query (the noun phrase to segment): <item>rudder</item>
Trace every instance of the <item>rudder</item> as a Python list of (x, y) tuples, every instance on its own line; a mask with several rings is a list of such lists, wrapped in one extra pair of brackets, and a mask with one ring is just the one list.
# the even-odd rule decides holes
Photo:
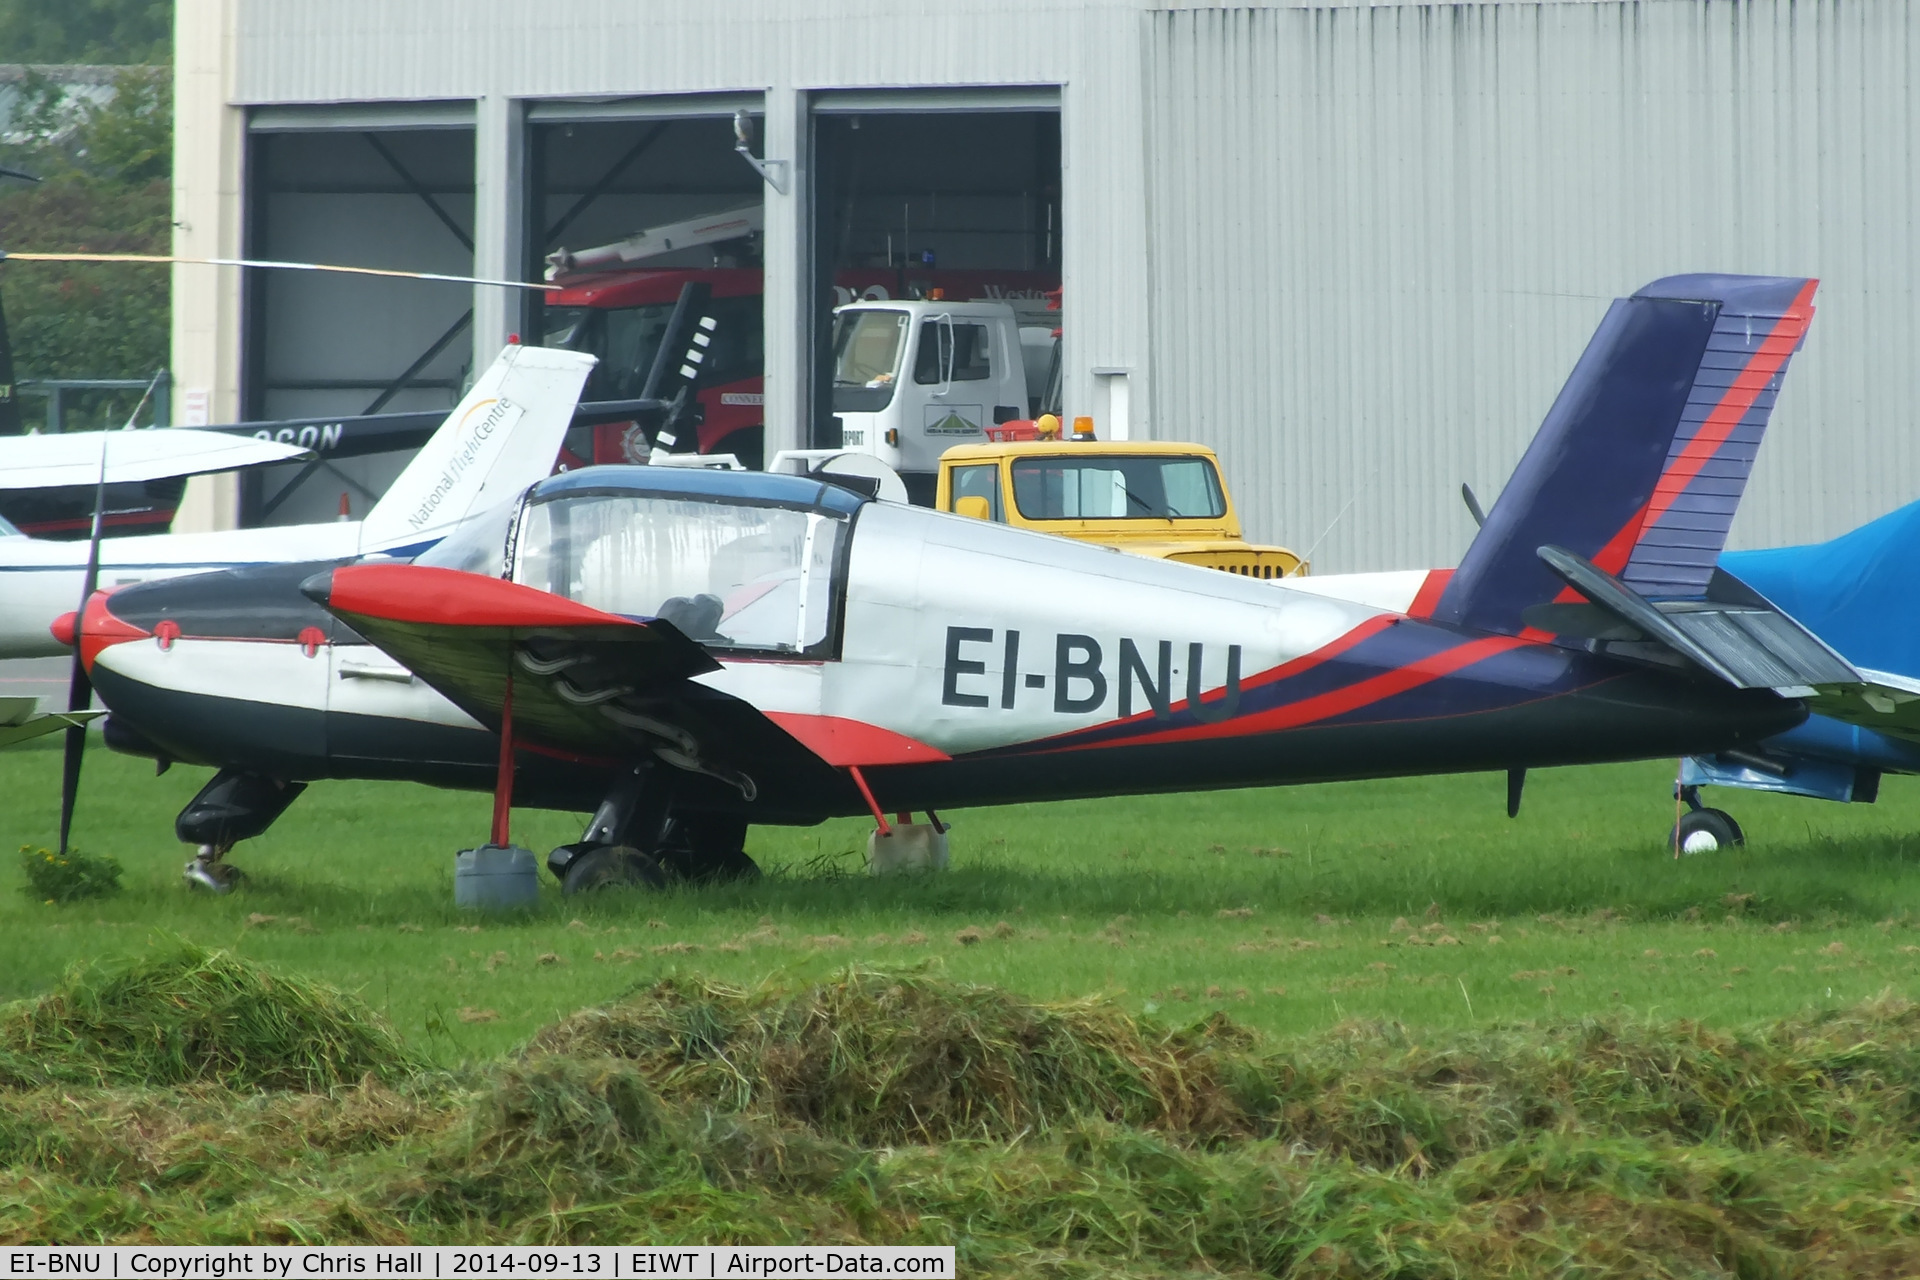
[(1433, 619), (1481, 631), (1521, 635), (1527, 607), (1574, 597), (1538, 556), (1540, 546), (1571, 549), (1648, 597), (1681, 598), (1703, 594), (1743, 491), (1789, 360), (1812, 319), (1813, 279), (1693, 275), (1662, 279), (1612, 305), (1438, 603)]

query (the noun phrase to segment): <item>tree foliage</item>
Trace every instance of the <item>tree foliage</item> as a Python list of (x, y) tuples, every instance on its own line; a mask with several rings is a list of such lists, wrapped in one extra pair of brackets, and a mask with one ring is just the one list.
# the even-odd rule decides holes
[(0, 0), (0, 51), (8, 62), (48, 64), (152, 64), (170, 61), (174, 6), (171, 0)]
[[(166, 253), (171, 239), (171, 68), (134, 66), (116, 77), (113, 100), (103, 106), (72, 103), (45, 81), (33, 85), (31, 140), (0, 150), (0, 164), (42, 175), (41, 184), (0, 181), (0, 247), (13, 251)], [(113, 264), (50, 264), (19, 262), (0, 268), (0, 278), (19, 378), (143, 378), (167, 363), (170, 343), (170, 279), (167, 267)]]

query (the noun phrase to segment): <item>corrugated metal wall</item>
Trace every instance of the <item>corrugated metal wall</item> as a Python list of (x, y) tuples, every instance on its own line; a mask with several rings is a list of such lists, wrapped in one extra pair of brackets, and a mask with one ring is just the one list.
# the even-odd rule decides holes
[(1814, 334), (1791, 373), (1733, 538), (1747, 547), (1824, 538), (1920, 495), (1920, 440), (1915, 431), (1915, 162), (1920, 17), (1906, 0), (1643, 0), (1597, 5), (1460, 4), (1307, 10), (1188, 10), (1147, 14), (1146, 102), (1156, 434), (1209, 440), (1225, 455), (1252, 533), (1303, 548), (1333, 524), (1315, 558), (1325, 571), (1454, 563), (1473, 531), (1456, 491), (1466, 479), (1491, 503), (1611, 298), (1662, 275), (1705, 269), (1822, 277)]

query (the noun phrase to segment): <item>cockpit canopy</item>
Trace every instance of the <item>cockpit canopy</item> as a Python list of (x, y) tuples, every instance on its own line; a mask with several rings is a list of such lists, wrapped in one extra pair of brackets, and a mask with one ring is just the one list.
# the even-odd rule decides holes
[(866, 499), (842, 488), (792, 476), (645, 467), (598, 467), (549, 478), (419, 557), (417, 562), (502, 577), (615, 614), (642, 619), (661, 618), (712, 651), (823, 658), (836, 647), (847, 540), (853, 517)]

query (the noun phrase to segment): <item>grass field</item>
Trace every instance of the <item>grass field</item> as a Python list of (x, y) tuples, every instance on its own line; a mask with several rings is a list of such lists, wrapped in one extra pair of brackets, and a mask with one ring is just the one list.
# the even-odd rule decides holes
[[(397, 785), (317, 785), (239, 858), (251, 881), (225, 899), (187, 892), (170, 819), (205, 776), (95, 752), (89, 762), (77, 842), (126, 866), (121, 896), (65, 906), (0, 892), (0, 1022), (0, 1241), (954, 1242), (967, 1276), (1904, 1276), (1920, 1272), (1920, 1006), (1909, 1000), (1920, 965), (1920, 788), (1892, 779), (1874, 808), (1738, 796), (1748, 849), (1674, 861), (1661, 844), (1672, 813), (1665, 765), (1537, 774), (1517, 822), (1503, 817), (1504, 780), (1486, 775), (956, 813), (952, 872), (877, 882), (860, 873), (864, 823), (753, 833), (749, 848), (769, 874), (754, 885), (564, 902), (552, 887), (532, 914), (477, 920), (451, 907), (451, 852), (485, 830), (488, 799)], [(57, 751), (0, 754), (8, 838), (34, 849), (54, 835)], [(576, 836), (579, 816), (520, 812), (515, 835), (538, 850)]]
[[(877, 882), (860, 874), (865, 823), (753, 831), (748, 848), (769, 874), (757, 885), (565, 902), (550, 883), (540, 911), (518, 920), (471, 920), (451, 907), (451, 853), (485, 833), (488, 798), (397, 784), (318, 784), (264, 837), (237, 850), (250, 887), (223, 900), (186, 891), (171, 818), (207, 774), (184, 766), (156, 778), (149, 764), (96, 749), (90, 753), (75, 843), (125, 865), (127, 892), (111, 901), (51, 907), (15, 892), (0, 894), (0, 999), (40, 993), (74, 960), (138, 951), (162, 933), (224, 948), (355, 991), (440, 1064), (490, 1058), (558, 1017), (664, 975), (697, 975), (730, 982), (808, 981), (853, 964), (911, 968), (1052, 1000), (1104, 992), (1126, 1008), (1184, 1022), (1217, 1008), (1262, 1031), (1292, 1036), (1367, 1017), (1434, 1029), (1623, 1011), (1727, 1026), (1853, 1004), (1883, 991), (1912, 992), (1920, 963), (1920, 783), (1889, 778), (1878, 806), (1841, 806), (1777, 797), (1723, 794), (1751, 836), (1746, 850), (1673, 861), (1661, 840), (1672, 815), (1670, 763), (1536, 772), (1517, 821), (1504, 817), (1504, 779), (1485, 775), (1020, 807), (953, 813), (954, 870), (939, 877)], [(59, 753), (51, 748), (0, 754), (6, 839), (34, 847), (54, 841)], [(518, 811), (515, 838), (539, 850), (578, 836), (580, 816)]]

